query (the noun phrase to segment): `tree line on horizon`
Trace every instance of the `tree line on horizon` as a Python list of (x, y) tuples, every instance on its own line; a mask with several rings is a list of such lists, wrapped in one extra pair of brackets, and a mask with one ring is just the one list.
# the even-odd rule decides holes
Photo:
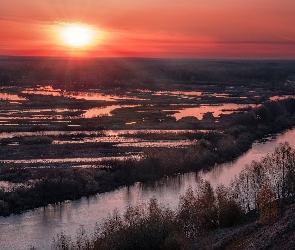
[[(81, 89), (99, 87), (107, 88), (126, 87), (131, 87), (134, 82), (137, 89), (141, 85), (144, 87), (157, 87), (157, 83), (165, 81), (171, 81), (187, 83), (215, 83), (226, 82), (234, 84), (260, 82), (269, 84), (275, 88), (277, 88), (278, 83), (283, 83), (288, 80), (294, 81), (295, 77), (295, 65), (294, 61), (281, 61), (229, 60), (206, 60), (152, 59), (104, 59), (82, 60), (68, 60), (60, 58), (0, 58), (0, 85), (4, 86), (14, 84), (34, 83), (41, 84), (44, 80), (44, 84), (48, 84), (48, 80), (57, 87), (64, 87), (77, 90)], [(287, 88), (283, 84), (279, 84), (279, 89)]]

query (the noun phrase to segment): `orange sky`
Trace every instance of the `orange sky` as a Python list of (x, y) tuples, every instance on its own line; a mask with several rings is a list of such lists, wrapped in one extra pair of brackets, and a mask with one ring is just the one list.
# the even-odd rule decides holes
[[(0, 0), (0, 55), (26, 55), (49, 56), (62, 56), (73, 55), (99, 57), (110, 57), (132, 56), (147, 57), (185, 57), (208, 58), (254, 58), (295, 59), (295, 0), (188, 0), (184, 1), (174, 0), (110, 0), (106, 1), (98, 0)], [(88, 25), (97, 31), (96, 39), (86, 48), (73, 48), (62, 44), (58, 35), (57, 27), (65, 23), (82, 23)]]

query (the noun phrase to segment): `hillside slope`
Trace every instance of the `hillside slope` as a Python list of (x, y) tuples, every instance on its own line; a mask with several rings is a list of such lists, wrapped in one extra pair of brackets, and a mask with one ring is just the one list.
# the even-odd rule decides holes
[(295, 249), (295, 204), (288, 206), (282, 217), (278, 218), (274, 223), (263, 225), (256, 221), (245, 225), (232, 228), (222, 229), (210, 233), (201, 241), (200, 248), (206, 250), (233, 250), (237, 249), (258, 250), (270, 249), (275, 250), (290, 250)]

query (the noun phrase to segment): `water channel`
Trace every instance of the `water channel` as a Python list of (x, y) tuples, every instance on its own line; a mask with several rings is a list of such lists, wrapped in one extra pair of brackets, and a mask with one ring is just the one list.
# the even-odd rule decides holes
[[(156, 197), (161, 204), (168, 205), (172, 208), (177, 208), (179, 197), (190, 186), (195, 187), (197, 178), (196, 173), (189, 173), (171, 178), (167, 178), (151, 184), (144, 185), (137, 183), (130, 187), (124, 187), (109, 193), (95, 195), (89, 198), (83, 198), (79, 200), (65, 202), (59, 205), (50, 205), (46, 207), (33, 210), (20, 215), (14, 215), (4, 218), (0, 218), (0, 249), (11, 250), (16, 250), (29, 249), (30, 246), (34, 246), (38, 249), (50, 249), (53, 237), (62, 231), (69, 235), (75, 236), (76, 232), (82, 224), (88, 232), (92, 232), (96, 223), (101, 221), (116, 209), (122, 213), (128, 205), (134, 205), (139, 203), (148, 202), (150, 198)], [(241, 170), (245, 164), (249, 163), (253, 160), (258, 160), (268, 153), (272, 153), (277, 146), (282, 142), (288, 141), (293, 149), (295, 146), (295, 128), (275, 137), (270, 137), (263, 141), (254, 143), (251, 149), (234, 162), (221, 165), (206, 173), (199, 173), (203, 178), (211, 181), (214, 186), (220, 183), (228, 184), (231, 178)]]

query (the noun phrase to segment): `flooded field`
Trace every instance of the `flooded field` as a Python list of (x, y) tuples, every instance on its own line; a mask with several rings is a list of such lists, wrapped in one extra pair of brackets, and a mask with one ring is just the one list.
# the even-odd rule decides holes
[(71, 91), (47, 85), (18, 87), (14, 86), (2, 87), (0, 94), (0, 122), (1, 126), (0, 141), (1, 149), (0, 164), (5, 165), (19, 165), (23, 164), (42, 167), (51, 166), (55, 164), (66, 164), (66, 166), (91, 166), (97, 164), (104, 159), (125, 159), (129, 157), (140, 157), (145, 149), (152, 148), (184, 148), (195, 144), (198, 138), (198, 134), (212, 130), (219, 131), (219, 121), (228, 122), (231, 114), (238, 113), (261, 104), (265, 98), (273, 99), (285, 97), (270, 93), (268, 97), (260, 94), (258, 90), (249, 89), (248, 93), (241, 92), (235, 87), (231, 87), (217, 91), (221, 87), (217, 85), (208, 85), (205, 90), (203, 86), (189, 85), (184, 90), (176, 84), (169, 90), (131, 89), (126, 90), (116, 89), (91, 89), (80, 91)]

